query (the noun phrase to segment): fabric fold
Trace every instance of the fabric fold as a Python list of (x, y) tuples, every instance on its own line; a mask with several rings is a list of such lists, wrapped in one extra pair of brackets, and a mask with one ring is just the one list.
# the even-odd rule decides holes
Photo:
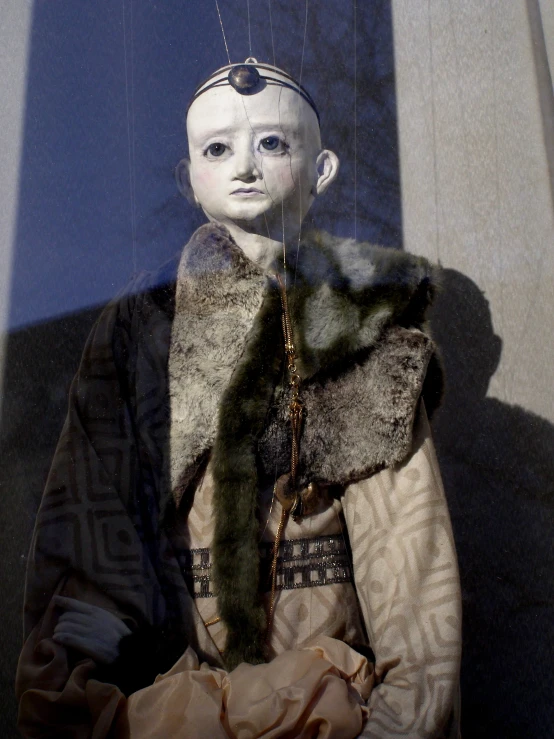
[(230, 673), (200, 662), (190, 647), (170, 671), (157, 679), (153, 686), (132, 695), (128, 701), (126, 713), (116, 728), (133, 739), (220, 739), (282, 739), (287, 738), (352, 739), (360, 734), (369, 714), (366, 704), (375, 681), (373, 669), (364, 657), (342, 642), (328, 637), (319, 637), (312, 645), (304, 649), (284, 652), (268, 664), (254, 665), (242, 664)]

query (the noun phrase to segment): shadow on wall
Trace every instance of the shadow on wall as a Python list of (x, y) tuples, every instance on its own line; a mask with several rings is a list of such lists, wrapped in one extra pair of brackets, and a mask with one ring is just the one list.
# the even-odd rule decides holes
[(3, 559), (1, 583), (2, 605), (2, 659), (0, 665), (0, 736), (4, 739), (20, 736), (15, 727), (17, 709), (14, 692), (15, 671), (22, 642), (22, 611), (23, 589), (29, 544), (36, 514), (68, 404), (69, 386), (78, 367), (80, 355), (93, 323), (100, 313), (98, 308), (62, 317), (55, 321), (28, 327), (10, 335), (7, 340), (8, 361), (4, 381), (4, 398), (1, 419), (0, 450), (0, 498), (2, 502), (2, 527), (0, 531), (0, 547)]
[[(133, 272), (155, 269), (182, 247), (205, 216), (178, 196), (172, 172), (186, 150), (183, 115), (194, 88), (213, 70), (228, 61), (214, 0), (163, 0), (106, 0), (100, 5), (59, 0), (34, 3), (26, 100), (24, 142), (20, 172), (20, 195), (11, 287), (10, 330), (103, 303), (125, 284)], [(337, 182), (313, 208), (313, 217), (320, 228), (398, 248), (402, 240), (391, 0), (379, 0), (357, 5), (356, 32), (358, 63), (354, 69), (354, 6), (337, 0), (306, 4), (297, 0), (272, 0), (270, 25), (267, 2), (250, 3), (252, 53), (262, 61), (273, 61), (301, 78), (321, 109), (324, 143), (339, 154), (342, 165)], [(219, 3), (232, 61), (243, 61), (249, 54), (248, 4), (223, 0)]]
[(434, 436), (453, 522), (462, 580), (464, 645), (462, 672), (462, 736), (505, 739), (551, 737), (554, 718), (554, 706), (551, 696), (554, 649), (554, 548), (551, 541), (554, 528), (554, 425), (534, 414), (486, 395), (489, 382), (500, 361), (502, 340), (494, 334), (489, 305), (482, 291), (465, 275), (447, 268), (444, 272), (444, 290), (437, 298), (431, 318), (432, 332), (442, 350), (448, 384), (443, 405), (434, 422)]
[[(133, 269), (154, 269), (176, 252), (205, 218), (179, 198), (173, 180), (173, 168), (186, 151), (182, 117), (192, 90), (211, 70), (227, 61), (215, 5), (204, 0), (166, 0), (158, 4), (145, 0), (107, 0), (102, 7), (59, 0), (55, 3), (35, 3), (29, 64), (17, 232), (14, 250), (6, 373), (2, 389), (5, 398), (0, 423), (0, 497), (4, 506), (0, 539), (3, 561), (1, 586), (3, 657), (0, 667), (0, 737), (16, 736), (13, 686), (16, 663), (21, 646), (21, 614), (25, 565), (35, 515), (66, 410), (68, 389), (88, 333), (100, 305), (126, 283)], [(272, 61), (274, 45), (277, 64), (302, 77), (322, 111), (324, 143), (338, 152), (342, 165), (338, 181), (310, 214), (319, 227), (398, 248), (402, 240), (391, 0), (357, 5), (356, 30), (358, 61), (354, 86), (353, 7), (337, 0), (316, 4), (285, 0), (273, 0), (271, 24), (265, 3), (250, 3), (253, 54), (263, 61)], [(219, 0), (232, 60), (241, 62), (248, 54), (247, 6), (231, 0)], [(354, 102), (357, 106), (357, 139), (354, 122)]]

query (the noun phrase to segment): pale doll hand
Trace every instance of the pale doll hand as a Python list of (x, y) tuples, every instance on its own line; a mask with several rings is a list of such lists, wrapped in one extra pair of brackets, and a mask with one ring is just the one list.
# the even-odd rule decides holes
[(92, 658), (97, 662), (103, 664), (112, 664), (118, 656), (120, 640), (131, 632), (122, 620), (103, 608), (85, 603), (75, 599), (56, 595), (53, 600), (58, 607), (65, 609), (54, 630), (53, 639), (57, 644), (75, 649)]

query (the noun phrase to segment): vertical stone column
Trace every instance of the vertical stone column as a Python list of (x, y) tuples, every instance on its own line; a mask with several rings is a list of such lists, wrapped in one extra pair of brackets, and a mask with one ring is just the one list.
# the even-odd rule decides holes
[(552, 79), (554, 68), (554, 4), (549, 0), (534, 0), (534, 4), (538, 9), (547, 53), (549, 70)]
[(550, 3), (534, 0), (444, 2), (440, 0), (393, 0), (393, 15), (404, 236), (405, 249), (425, 255), (463, 273), (478, 285), (489, 301), (494, 330), (503, 339), (500, 363), (490, 382), (488, 394), (554, 421), (553, 364), (554, 328), (554, 221), (551, 163), (548, 148), (553, 136), (552, 85), (548, 61), (552, 64), (554, 16)]
[(13, 246), (16, 233), (19, 181), (19, 168), (23, 137), (23, 126), (25, 110), (26, 77), (29, 45), (29, 37), (33, 5), (30, 0), (2, 0), (0, 15), (0, 223), (0, 412), (2, 394), (1, 389), (3, 381), (6, 339), (8, 324), (10, 287)]
[(554, 106), (551, 69), (554, 58), (554, 11), (549, 0), (392, 0), (403, 218), (405, 248), (443, 263), (445, 290), (437, 298), (431, 324), (444, 355), (448, 383), (443, 406), (434, 422), (434, 433), (456, 538), (463, 592), (462, 736), (549, 736), (554, 714), (545, 676), (552, 673), (554, 634), (554, 551), (551, 544), (554, 528), (554, 223), (552, 176), (554, 169)]

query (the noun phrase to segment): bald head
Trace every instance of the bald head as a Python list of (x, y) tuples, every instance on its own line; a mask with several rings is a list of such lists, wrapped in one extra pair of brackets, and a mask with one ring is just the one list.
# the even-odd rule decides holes
[(241, 95), (230, 86), (212, 88), (193, 101), (187, 113), (187, 134), (195, 136), (203, 129), (207, 131), (211, 128), (221, 126), (224, 130), (228, 125), (251, 123), (255, 120), (259, 125), (279, 129), (287, 129), (298, 138), (302, 138), (302, 144), (321, 149), (320, 129), (316, 113), (306, 100), (293, 90), (280, 86), (268, 85), (254, 95)]
[(338, 170), (338, 159), (332, 152), (322, 149), (318, 119), (312, 106), (296, 91), (283, 86), (267, 84), (254, 94), (244, 96), (228, 85), (208, 89), (193, 101), (187, 116), (187, 131), (191, 164), (186, 164), (194, 196), (210, 220), (226, 223), (259, 223), (260, 227), (280, 229), (283, 221), (299, 226), (317, 195), (323, 193), (335, 178)]

